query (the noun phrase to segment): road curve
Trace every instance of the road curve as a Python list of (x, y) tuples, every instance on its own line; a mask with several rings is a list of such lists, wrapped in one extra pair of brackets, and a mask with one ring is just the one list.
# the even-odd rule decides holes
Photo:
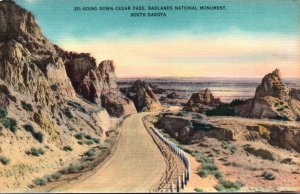
[(142, 118), (148, 114), (146, 113), (136, 113), (138, 114), (133, 114), (126, 118), (120, 127), (121, 134), (114, 153), (105, 163), (101, 168), (97, 170), (94, 174), (79, 182), (71, 183), (64, 188), (60, 188), (59, 191), (74, 192), (149, 192), (155, 188), (161, 180), (167, 168), (166, 163), (161, 153), (143, 124)]

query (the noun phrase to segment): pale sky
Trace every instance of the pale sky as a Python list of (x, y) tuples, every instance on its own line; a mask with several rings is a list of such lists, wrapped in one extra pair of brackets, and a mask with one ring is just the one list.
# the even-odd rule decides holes
[[(98, 62), (109, 59), (114, 60), (116, 65), (116, 72), (118, 77), (164, 76), (195, 77), (261, 77), (278, 67), (281, 71), (283, 77), (300, 77), (300, 4), (292, 0), (282, 1), (278, 0), (250, 1), (214, 1), (177, 0), (171, 1), (162, 0), (158, 1), (117, 0), (113, 1), (103, 0), (88, 0), (84, 1), (72, 0), (55, 0), (51, 1), (41, 0), (17, 0), (16, 2), (25, 8), (33, 12), (44, 33), (52, 42), (69, 51), (89, 52)], [(187, 5), (226, 5), (226, 11), (169, 12), (167, 17), (145, 18), (129, 18), (129, 12), (73, 12), (73, 6), (121, 6), (143, 5), (147, 6), (182, 5), (183, 3)]]

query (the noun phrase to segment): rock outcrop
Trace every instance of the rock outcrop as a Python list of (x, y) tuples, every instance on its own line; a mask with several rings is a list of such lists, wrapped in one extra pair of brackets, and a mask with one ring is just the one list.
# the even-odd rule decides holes
[(158, 98), (153, 91), (151, 86), (145, 82), (140, 80), (136, 80), (138, 81), (134, 82), (127, 92), (127, 97), (128, 97), (133, 100), (134, 103), (137, 110), (140, 111), (152, 111), (157, 110), (161, 108), (161, 105)]
[(197, 112), (205, 112), (203, 111), (213, 108), (211, 107), (215, 107), (221, 104), (221, 102), (219, 98), (215, 98), (212, 94), (210, 90), (207, 88), (204, 90), (202, 90), (196, 93), (193, 93), (184, 108), (184, 110), (188, 111)]
[(58, 100), (62, 100), (63, 96), (72, 98), (75, 97), (75, 92), (69, 79), (66, 73), (63, 61), (58, 55), (54, 46), (45, 38), (31, 13), (21, 8), (12, 1), (5, 1), (0, 4), (0, 42), (0, 78), (9, 84), (14, 86), (17, 91), (23, 94), (34, 96), (35, 102), (39, 103), (42, 105), (49, 105), (53, 104)]
[(193, 105), (197, 104), (201, 104), (209, 106), (216, 106), (220, 104), (220, 99), (218, 98), (214, 98), (214, 97), (211, 92), (207, 87), (205, 90), (202, 90), (196, 93), (193, 93), (189, 100), (187, 104), (192, 106)]
[(36, 103), (45, 106), (49, 106), (54, 104), (58, 101), (64, 101), (64, 98), (76, 98), (76, 93), (82, 96), (88, 100), (106, 108), (110, 115), (117, 116), (121, 116), (128, 113), (135, 112), (133, 103), (119, 92), (117, 87), (113, 61), (103, 61), (97, 66), (94, 58), (87, 54), (83, 53), (79, 54), (65, 51), (57, 46), (52, 44), (45, 38), (31, 13), (21, 8), (12, 1), (4, 1), (0, 6), (0, 76), (1, 79), (13, 86), (21, 93), (25, 95), (33, 95)]
[(75, 58), (73, 54), (73, 58), (68, 60), (66, 64), (68, 74), (77, 93), (90, 101), (99, 105), (107, 109), (108, 113), (113, 116), (120, 116), (136, 112), (133, 102), (124, 96), (119, 90), (117, 86), (115, 71), (115, 67), (113, 61), (103, 61), (96, 67), (95, 60), (88, 55), (75, 56)]
[(280, 72), (279, 69), (277, 69), (272, 72), (264, 76), (261, 83), (256, 89), (255, 98), (262, 98), (266, 96), (271, 96), (279, 99), (285, 101), (290, 99), (288, 89), (283, 83), (280, 76)]
[(247, 100), (244, 104), (236, 106), (235, 109), (241, 116), (256, 118), (266, 118), (288, 120), (296, 120), (300, 118), (300, 102), (298, 99), (298, 93), (296, 89), (292, 89), (290, 93), (289, 90), (283, 83), (281, 79), (279, 70), (277, 69), (271, 73), (267, 74), (262, 80), (261, 84), (256, 88), (255, 98)]
[(290, 95), (292, 99), (295, 99), (300, 101), (300, 89), (292, 88), (291, 87)]

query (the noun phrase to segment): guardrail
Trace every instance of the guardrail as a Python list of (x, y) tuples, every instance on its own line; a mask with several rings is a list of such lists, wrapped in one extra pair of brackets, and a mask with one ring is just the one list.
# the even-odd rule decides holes
[[(185, 166), (185, 170), (182, 174), (182, 175), (177, 177), (176, 182), (177, 183), (171, 183), (170, 184), (169, 192), (180, 192), (181, 188), (183, 190), (184, 188), (187, 184), (189, 180), (190, 174), (190, 164), (189, 160), (186, 155), (184, 151), (179, 148), (172, 142), (161, 134), (158, 130), (153, 127), (151, 127), (151, 128), (156, 135), (166, 144), (173, 153), (175, 153), (178, 158), (183, 161), (183, 162)], [(174, 184), (177, 186), (175, 187), (174, 188)]]

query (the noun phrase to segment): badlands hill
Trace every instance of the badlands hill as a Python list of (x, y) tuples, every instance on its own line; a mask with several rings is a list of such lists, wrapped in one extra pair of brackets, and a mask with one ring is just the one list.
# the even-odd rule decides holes
[(116, 83), (115, 67), (113, 61), (108, 60), (96, 65), (95, 59), (88, 54), (65, 51), (52, 43), (44, 36), (33, 15), (12, 1), (0, 1), (0, 8), (0, 143), (0, 173), (1, 191), (25, 191), (34, 179), (61, 168), (78, 158), (80, 154), (98, 144), (102, 145), (109, 139), (110, 131), (115, 127), (117, 119), (113, 119), (109, 116), (121, 117), (136, 111), (132, 101), (120, 93)]

